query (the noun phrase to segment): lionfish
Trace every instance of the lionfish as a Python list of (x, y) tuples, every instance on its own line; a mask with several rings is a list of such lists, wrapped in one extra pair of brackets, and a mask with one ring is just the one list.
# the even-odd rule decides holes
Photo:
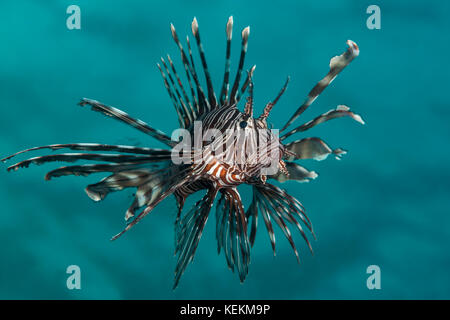
[[(363, 124), (361, 117), (342, 105), (288, 131), (284, 132), (314, 101), (333, 80), (360, 52), (355, 42), (347, 41), (348, 48), (344, 53), (331, 59), (329, 72), (311, 90), (303, 103), (288, 120), (276, 136), (270, 129), (267, 120), (270, 112), (285, 91), (290, 77), (273, 101), (267, 103), (259, 117), (253, 116), (253, 74), (255, 66), (249, 69), (244, 81), (242, 76), (250, 29), (243, 29), (239, 65), (230, 90), (230, 61), (233, 21), (231, 16), (226, 25), (226, 50), (225, 69), (220, 94), (216, 96), (208, 68), (196, 18), (192, 22), (192, 32), (197, 45), (206, 84), (206, 91), (202, 88), (196, 68), (188, 36), (185, 50), (172, 23), (171, 28), (172, 36), (179, 50), (188, 85), (184, 86), (170, 56), (158, 63), (165, 87), (175, 108), (181, 128), (193, 134), (195, 122), (202, 121), (201, 133), (209, 129), (215, 129), (224, 134), (224, 139), (215, 139), (201, 146), (203, 156), (201, 161), (174, 163), (172, 155), (178, 143), (162, 132), (118, 109), (84, 97), (79, 104), (125, 123), (167, 145), (167, 149), (160, 149), (121, 145), (85, 143), (56, 144), (37, 147), (18, 152), (3, 159), (5, 161), (19, 154), (42, 149), (83, 151), (76, 153), (63, 153), (34, 157), (17, 163), (9, 167), (7, 171), (29, 166), (32, 162), (37, 165), (54, 161), (74, 162), (80, 160), (102, 161), (102, 163), (63, 166), (47, 173), (45, 179), (70, 175), (87, 176), (96, 173), (111, 173), (97, 183), (88, 185), (84, 190), (93, 201), (103, 200), (109, 193), (127, 188), (136, 188), (134, 199), (125, 214), (126, 228), (111, 239), (116, 239), (139, 222), (167, 197), (173, 194), (176, 200), (178, 211), (175, 223), (175, 251), (177, 262), (175, 271), (174, 288), (178, 285), (181, 276), (193, 258), (210, 212), (216, 198), (216, 233), (218, 254), (223, 249), (229, 269), (236, 270), (242, 283), (245, 279), (250, 261), (250, 249), (254, 244), (259, 213), (267, 229), (272, 248), (275, 255), (275, 237), (272, 220), (278, 225), (291, 245), (296, 257), (301, 262), (288, 225), (292, 225), (299, 231), (312, 253), (312, 248), (304, 227), (315, 237), (312, 225), (301, 203), (282, 189), (269, 182), (275, 180), (282, 182), (289, 180), (304, 182), (316, 178), (317, 174), (297, 164), (294, 160), (311, 159), (322, 160), (332, 153), (338, 160), (346, 152), (342, 149), (332, 149), (322, 140), (316, 137), (305, 138), (284, 144), (285, 140), (295, 133), (302, 132), (331, 119), (348, 116)], [(251, 185), (253, 195), (249, 207), (245, 210), (237, 187), (242, 184)], [(182, 211), (186, 198), (199, 191), (204, 192), (204, 196), (186, 213)], [(266, 150), (278, 152), (259, 152), (261, 131), (267, 137)], [(239, 163), (230, 162), (233, 156), (243, 152), (251, 155)], [(247, 94), (243, 113), (237, 108), (243, 94)], [(238, 135), (229, 134), (238, 130), (244, 131), (244, 140), (237, 144)], [(276, 167), (270, 175), (263, 171), (274, 163)], [(222, 146), (231, 140), (235, 142), (219, 152), (218, 145)]]

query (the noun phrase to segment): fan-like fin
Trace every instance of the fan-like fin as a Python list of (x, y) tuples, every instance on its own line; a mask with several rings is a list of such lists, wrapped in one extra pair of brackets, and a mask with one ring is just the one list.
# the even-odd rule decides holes
[(92, 151), (113, 151), (117, 152), (138, 154), (155, 155), (170, 155), (170, 150), (163, 149), (147, 148), (136, 147), (132, 146), (120, 145), (111, 145), (91, 143), (71, 143), (69, 144), (55, 144), (43, 146), (35, 147), (20, 151), (15, 153), (0, 160), (4, 162), (20, 154), (26, 153), (31, 151), (35, 151), (43, 149), (50, 149), (54, 150), (67, 149), (73, 150)]
[(155, 170), (163, 166), (167, 166), (167, 162), (157, 162), (162, 160), (156, 160), (152, 159), (148, 161), (135, 162), (106, 164), (91, 164), (68, 166), (64, 166), (53, 170), (47, 173), (44, 180), (50, 180), (51, 178), (65, 176), (69, 175), (82, 176), (87, 176), (91, 174), (107, 172), (111, 172), (112, 173), (129, 170), (135, 170), (145, 168)]
[(8, 171), (13, 170), (18, 170), (19, 168), (28, 167), (31, 163), (35, 164), (40, 165), (47, 162), (62, 161), (67, 162), (74, 162), (80, 160), (88, 160), (103, 161), (119, 163), (124, 162), (131, 162), (147, 161), (150, 159), (149, 156), (137, 156), (133, 155), (113, 154), (103, 154), (81, 153), (65, 153), (61, 154), (57, 154), (35, 157), (19, 162), (9, 167), (8, 166)]
[(223, 105), (228, 98), (229, 84), (230, 67), (231, 63), (230, 61), (231, 49), (232, 31), (233, 25), (233, 18), (234, 17), (230, 16), (227, 23), (226, 27), (227, 41), (226, 52), (225, 69), (223, 82), (220, 94), (220, 104)]
[[(261, 197), (259, 193), (257, 193), (256, 196), (256, 203), (265, 223), (266, 227), (269, 237), (273, 252), (274, 256), (276, 255), (276, 240), (270, 216), (270, 211), (266, 206), (266, 205), (263, 201), (262, 202), (260, 197)], [(256, 189), (254, 189), (254, 193)]]
[(97, 183), (88, 185), (85, 190), (87, 194), (92, 200), (97, 201), (101, 201), (111, 192), (123, 190), (125, 188), (136, 187), (136, 188), (142, 185), (150, 179), (155, 174), (151, 171), (147, 170), (128, 170), (120, 171), (109, 176), (103, 179)]
[(285, 149), (289, 152), (285, 155), (285, 159), (292, 161), (292, 160), (305, 159), (313, 159), (319, 161), (325, 160), (330, 154), (335, 154), (336, 159), (340, 159), (342, 155), (346, 154), (345, 150), (339, 148), (332, 150), (322, 139), (315, 137), (306, 138), (299, 140), (294, 141), (285, 145)]
[(336, 109), (329, 110), (329, 111), (319, 116), (308, 122), (303, 124), (292, 130), (286, 133), (280, 137), (280, 140), (283, 140), (292, 135), (298, 132), (302, 132), (307, 130), (321, 123), (337, 118), (348, 116), (360, 123), (364, 125), (366, 123), (362, 120), (361, 116), (350, 111), (348, 107), (343, 105), (339, 105)]
[(249, 93), (244, 109), (244, 113), (249, 117), (253, 117), (253, 112), (254, 98), (253, 91), (254, 93), (254, 88), (253, 83), (250, 72), (248, 72), (249, 86)]
[(252, 80), (253, 74), (256, 67), (256, 65), (254, 65), (251, 69), (247, 71), (247, 75), (246, 79), (243, 84), (241, 88), (237, 93), (236, 100), (236, 104), (239, 103), (240, 100), (242, 96), (245, 92), (247, 88), (250, 84)]
[[(116, 240), (139, 222), (157, 206), (162, 201), (170, 195), (174, 193), (174, 191), (183, 185), (194, 181), (198, 177), (193, 177), (192, 168), (187, 165), (182, 166), (178, 165), (176, 166), (172, 166), (164, 170), (160, 170), (158, 177), (158, 181), (161, 183), (158, 186), (158, 196), (152, 201), (145, 204), (146, 208), (120, 232), (111, 238), (111, 240)], [(155, 189), (152, 183), (150, 185), (142, 188), (144, 195), (151, 194)], [(136, 196), (138, 196), (139, 189)], [(154, 175), (157, 173), (151, 173)]]
[(285, 161), (285, 167), (288, 173), (288, 174), (284, 173), (280, 169), (275, 175), (267, 176), (274, 179), (282, 183), (288, 180), (293, 180), (299, 182), (308, 182), (313, 179), (317, 178), (318, 174), (314, 171), (309, 171), (303, 167), (295, 163), (291, 162)]
[(157, 66), (160, 71), (162, 77), (167, 91), (171, 99), (178, 117), (179, 123), (180, 126), (184, 128), (186, 127), (186, 124), (185, 119), (181, 110), (176, 97), (172, 90), (172, 88), (167, 78), (165, 73), (162, 69), (159, 63), (157, 63)]
[(131, 126), (151, 136), (167, 145), (172, 147), (176, 145), (167, 135), (162, 132), (151, 127), (147, 124), (141, 120), (132, 118), (126, 113), (118, 109), (113, 107), (107, 106), (95, 100), (83, 98), (79, 104), (81, 106), (90, 105), (92, 110), (102, 113), (107, 116), (110, 116)]
[[(193, 118), (197, 118), (199, 113), (199, 104), (194, 88), (192, 84), (191, 77), (189, 69), (189, 65), (183, 62), (184, 70), (185, 68), (186, 75), (190, 89), (192, 98), (194, 103), (194, 111), (195, 117)], [(190, 37), (186, 36), (186, 42), (187, 40), (189, 51), (190, 49), (189, 38)], [(192, 68), (194, 69), (194, 67), (192, 64)], [(197, 90), (197, 94), (199, 95), (199, 93)]]
[(304, 102), (282, 128), (281, 131), (283, 131), (299, 117), (315, 100), (321, 93), (335, 78), (353, 59), (359, 55), (359, 49), (356, 43), (350, 40), (347, 41), (348, 48), (342, 55), (333, 57), (330, 61), (330, 69), (327, 75), (315, 85), (308, 95)]
[[(272, 218), (282, 230), (292, 247), (298, 260), (299, 256), (290, 231), (285, 221), (285, 220), (296, 226), (312, 253), (312, 246), (303, 229), (299, 221), (301, 221), (311, 232), (315, 239), (315, 236), (310, 221), (304, 212), (304, 209), (298, 201), (283, 190), (275, 186), (268, 183), (254, 185), (253, 191), (254, 193), (253, 199), (248, 212), (247, 213), (248, 218), (255, 218), (259, 209), (264, 219), (268, 232), (273, 250), (275, 255), (275, 237), (271, 221)], [(256, 235), (256, 222), (254, 227), (252, 225), (252, 233)]]
[[(209, 107), (209, 103), (203, 90), (198, 81), (198, 77), (196, 81), (196, 74), (195, 77), (193, 75), (194, 82), (196, 83), (198, 100), (198, 117), (202, 115), (207, 111)], [(194, 61), (191, 47), (189, 37), (187, 36), (186, 38), (189, 56), (190, 58), (190, 62), (192, 66), (192, 70), (196, 73), (195, 65)]]
[(268, 212), (270, 212), (272, 217), (277, 224), (283, 232), (285, 236), (288, 240), (294, 252), (297, 259), (298, 263), (300, 263), (299, 255), (291, 235), (291, 233), (282, 216), (281, 215), (280, 210), (282, 210), (278, 203), (277, 203), (268, 197), (262, 197), (261, 200), (265, 203), (265, 207)]
[(263, 111), (263, 112), (259, 118), (260, 120), (264, 120), (265, 119), (269, 116), (270, 112), (272, 109), (276, 104), (283, 94), (287, 88), (288, 82), (289, 84), (290, 77), (287, 77), (287, 79), (285, 83), (280, 91), (276, 97), (273, 101), (274, 102), (269, 102), (265, 107)]
[(178, 255), (177, 260), (177, 265), (175, 270), (174, 289), (177, 287), (178, 283), (188, 264), (192, 261), (204, 228), (208, 218), (211, 207), (217, 193), (217, 189), (209, 189), (206, 195), (199, 201), (195, 205), (181, 220), (178, 226), (177, 235), (177, 242), (176, 251)]
[(251, 203), (246, 213), (247, 220), (247, 224), (249, 222), (250, 218), (252, 219), (251, 228), (249, 239), (251, 246), (253, 246), (255, 240), (257, 227), (258, 221), (258, 210), (256, 202), (256, 195), (254, 191), (253, 193), (253, 198)]
[(204, 52), (204, 50), (200, 37), (199, 29), (197, 20), (194, 16), (194, 18), (192, 22), (192, 32), (196, 40), (204, 72), (207, 84), (208, 96), (210, 108), (213, 109), (217, 106), (217, 100), (214, 91), (211, 79), (207, 65), (206, 58)]
[[(277, 201), (281, 204), (284, 209), (284, 211), (290, 213), (286, 216), (290, 219), (294, 219), (294, 215), (300, 219), (302, 223), (304, 223), (310, 231), (315, 240), (315, 233), (314, 233), (310, 219), (306, 215), (304, 208), (300, 202), (285, 191), (274, 185), (268, 184), (264, 184), (263, 189), (265, 190), (265, 194), (273, 200)], [(305, 240), (312, 251), (311, 245), (306, 238)], [(302, 235), (305, 239), (306, 236), (303, 232)]]
[(222, 196), (219, 201), (216, 210), (216, 236), (218, 243), (218, 253), (223, 247), (229, 269), (233, 270), (236, 269), (239, 275), (240, 281), (243, 282), (248, 274), (248, 266), (250, 262), (250, 245), (247, 234), (247, 221), (240, 196), (235, 188), (228, 188), (221, 190)]
[(242, 32), (242, 37), (241, 52), (238, 69), (236, 75), (232, 89), (230, 95), (230, 101), (229, 105), (231, 106), (235, 104), (237, 96), (237, 93), (243, 68), (248, 45), (248, 39), (250, 31), (250, 27), (246, 27)]
[[(196, 114), (193, 106), (184, 88), (181, 80), (176, 70), (172, 60), (168, 54), (167, 56), (168, 60), (172, 70), (177, 80), (177, 82), (181, 90), (182, 90), (183, 96), (189, 108), (188, 108), (187, 112), (188, 116), (191, 121), (192, 124), (193, 122)], [(189, 82), (190, 87), (191, 85), (190, 78), (188, 78)]]
[(161, 61), (163, 65), (175, 92), (176, 96), (177, 99), (181, 106), (181, 108), (179, 108), (181, 114), (183, 118), (184, 126), (185, 128), (190, 126), (190, 125), (193, 121), (185, 102), (182, 97), (168, 68), (163, 58), (161, 58)]
[(189, 53), (191, 58), (191, 63), (189, 61), (176, 32), (175, 27), (171, 23), (171, 28), (172, 36), (178, 47), (181, 55), (182, 61), (186, 68), (188, 68), (193, 78), (197, 88), (198, 96), (198, 111), (197, 113), (200, 117), (206, 110), (210, 110), (209, 103), (203, 90), (199, 82), (198, 76), (195, 70), (194, 60), (193, 60), (191, 51), (190, 46), (189, 39), (188, 44)]

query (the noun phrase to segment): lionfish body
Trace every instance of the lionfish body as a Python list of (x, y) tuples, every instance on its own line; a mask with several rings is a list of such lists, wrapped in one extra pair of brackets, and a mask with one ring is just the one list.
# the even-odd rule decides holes
[[(187, 36), (187, 50), (183, 47), (172, 24), (172, 35), (180, 51), (182, 63), (188, 86), (184, 86), (170, 56), (158, 65), (166, 88), (175, 107), (181, 128), (195, 137), (197, 123), (201, 123), (200, 133), (202, 145), (198, 147), (194, 141), (181, 141), (189, 151), (181, 156), (183, 161), (176, 163), (174, 155), (180, 156), (183, 150), (179, 149), (181, 142), (172, 140), (169, 136), (120, 110), (89, 99), (82, 99), (80, 106), (90, 105), (92, 109), (125, 123), (167, 145), (167, 149), (144, 148), (131, 146), (82, 143), (60, 144), (38, 147), (22, 151), (3, 159), (7, 160), (20, 153), (43, 149), (68, 149), (85, 152), (47, 155), (32, 158), (10, 166), (8, 170), (26, 167), (31, 163), (40, 164), (52, 161), (66, 161), (91, 160), (104, 162), (99, 163), (64, 166), (48, 172), (45, 179), (69, 175), (86, 175), (109, 172), (109, 176), (97, 183), (86, 186), (86, 194), (95, 201), (103, 200), (109, 193), (127, 188), (136, 188), (135, 198), (125, 214), (127, 227), (112, 239), (117, 238), (136, 224), (169, 195), (174, 195), (178, 206), (178, 212), (175, 224), (177, 264), (175, 274), (175, 287), (188, 264), (193, 258), (211, 209), (216, 199), (216, 233), (219, 254), (223, 249), (229, 269), (237, 270), (241, 282), (247, 276), (250, 259), (250, 249), (254, 242), (257, 228), (258, 214), (262, 216), (275, 254), (275, 237), (272, 220), (279, 226), (299, 258), (288, 224), (297, 228), (311, 250), (311, 245), (305, 232), (304, 226), (314, 235), (311, 223), (298, 200), (270, 182), (292, 180), (303, 182), (316, 178), (317, 174), (302, 167), (292, 161), (303, 159), (322, 160), (332, 153), (338, 158), (346, 152), (341, 149), (331, 149), (324, 141), (315, 137), (298, 140), (285, 144), (283, 140), (298, 132), (302, 132), (330, 119), (348, 116), (363, 124), (361, 117), (350, 111), (348, 107), (341, 105), (279, 136), (270, 130), (266, 120), (270, 112), (287, 87), (288, 80), (275, 99), (267, 104), (259, 117), (253, 115), (253, 66), (242, 76), (249, 34), (249, 26), (243, 30), (239, 66), (232, 85), (230, 85), (230, 54), (233, 20), (230, 16), (226, 28), (227, 39), (225, 72), (220, 93), (216, 96), (208, 69), (196, 19), (192, 23), (192, 31), (199, 50), (200, 59), (206, 82), (206, 90), (201, 86), (193, 57), (190, 42)], [(331, 59), (329, 72), (310, 92), (304, 102), (282, 128), (281, 133), (296, 120), (331, 82), (359, 53), (358, 45), (348, 40), (348, 49), (341, 55)], [(253, 197), (246, 211), (237, 188), (241, 184), (252, 185)], [(202, 190), (205, 196), (183, 215), (183, 207), (187, 196)], [(247, 89), (249, 93), (243, 111), (238, 110), (238, 104)], [(220, 134), (220, 138), (204, 139), (203, 135), (210, 129)], [(103, 153), (93, 153), (85, 151), (98, 151)]]

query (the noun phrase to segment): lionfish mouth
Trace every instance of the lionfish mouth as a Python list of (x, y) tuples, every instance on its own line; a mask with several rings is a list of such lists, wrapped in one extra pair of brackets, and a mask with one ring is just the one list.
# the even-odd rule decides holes
[[(180, 52), (186, 87), (169, 55), (157, 65), (161, 73), (165, 87), (174, 106), (183, 135), (183, 143), (176, 142), (164, 133), (118, 109), (84, 97), (79, 104), (129, 125), (165, 144), (168, 148), (162, 149), (91, 143), (56, 144), (31, 148), (6, 157), (3, 161), (23, 153), (44, 149), (59, 150), (65, 149), (78, 151), (74, 153), (61, 153), (33, 157), (10, 166), (7, 170), (14, 170), (34, 164), (41, 164), (54, 161), (73, 162), (83, 160), (102, 162), (97, 163), (63, 166), (47, 173), (45, 179), (70, 175), (85, 176), (97, 173), (111, 173), (107, 177), (86, 187), (86, 193), (94, 201), (103, 200), (109, 193), (127, 188), (136, 188), (135, 198), (125, 213), (127, 224), (124, 230), (111, 239), (116, 239), (139, 222), (168, 196), (174, 195), (178, 206), (178, 211), (175, 223), (177, 263), (175, 273), (174, 289), (178, 284), (181, 276), (193, 258), (212, 206), (216, 201), (216, 235), (218, 252), (224, 251), (228, 266), (232, 271), (236, 270), (242, 283), (248, 273), (251, 248), (254, 244), (259, 213), (262, 217), (275, 255), (275, 236), (272, 221), (280, 228), (289, 242), (298, 260), (299, 256), (289, 226), (296, 227), (312, 253), (312, 247), (305, 228), (315, 237), (312, 226), (301, 203), (282, 189), (270, 182), (274, 180), (282, 183), (289, 180), (307, 182), (318, 177), (314, 171), (309, 171), (294, 161), (306, 159), (324, 160), (332, 153), (338, 160), (346, 151), (329, 147), (324, 141), (316, 137), (308, 137), (290, 142), (284, 142), (291, 136), (332, 119), (347, 116), (363, 124), (362, 118), (342, 105), (287, 131), (288, 127), (305, 111), (334, 79), (360, 52), (355, 42), (347, 41), (348, 48), (344, 53), (331, 59), (329, 72), (311, 90), (303, 103), (276, 134), (268, 128), (266, 120), (269, 114), (286, 89), (289, 78), (273, 101), (268, 103), (259, 117), (253, 117), (253, 80), (254, 66), (242, 77), (250, 29), (245, 27), (241, 34), (241, 51), (237, 71), (230, 87), (230, 58), (233, 23), (231, 16), (226, 24), (226, 60), (222, 86), (216, 97), (200, 37), (198, 22), (194, 17), (192, 31), (199, 53), (200, 62), (206, 81), (206, 90), (201, 86), (188, 36), (186, 50), (183, 46), (172, 23), (171, 34)], [(199, 121), (203, 127), (199, 133), (204, 136), (207, 130), (214, 130), (222, 138), (212, 140), (199, 148), (189, 139)], [(250, 184), (254, 194), (246, 211), (237, 188), (241, 184)], [(198, 191), (205, 191), (204, 197), (186, 212), (182, 210), (187, 197)], [(200, 149), (202, 157), (200, 161), (183, 161), (191, 158)], [(238, 109), (238, 104), (248, 90), (243, 112)], [(240, 152), (247, 155), (241, 163), (233, 162)], [(244, 132), (242, 141), (235, 132), (240, 130)], [(178, 163), (175, 155), (184, 154)], [(261, 139), (261, 135), (269, 139)]]

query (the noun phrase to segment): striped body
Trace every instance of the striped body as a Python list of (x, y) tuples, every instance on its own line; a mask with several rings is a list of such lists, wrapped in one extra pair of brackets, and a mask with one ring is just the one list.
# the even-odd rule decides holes
[[(203, 148), (203, 162), (193, 169), (208, 180), (216, 184), (218, 188), (229, 186), (235, 186), (243, 183), (247, 183), (260, 177), (260, 169), (271, 164), (270, 152), (279, 148), (276, 161), (277, 162), (281, 160), (283, 150), (282, 145), (279, 141), (263, 123), (241, 112), (235, 107), (230, 107), (226, 105), (210, 112), (202, 119), (203, 129), (203, 134), (210, 129), (214, 129), (219, 130), (222, 134), (222, 141), (214, 141)], [(267, 149), (257, 154), (258, 146), (263, 138), (267, 143)], [(219, 148), (220, 152), (213, 152)], [(191, 135), (196, 135), (193, 131)]]

